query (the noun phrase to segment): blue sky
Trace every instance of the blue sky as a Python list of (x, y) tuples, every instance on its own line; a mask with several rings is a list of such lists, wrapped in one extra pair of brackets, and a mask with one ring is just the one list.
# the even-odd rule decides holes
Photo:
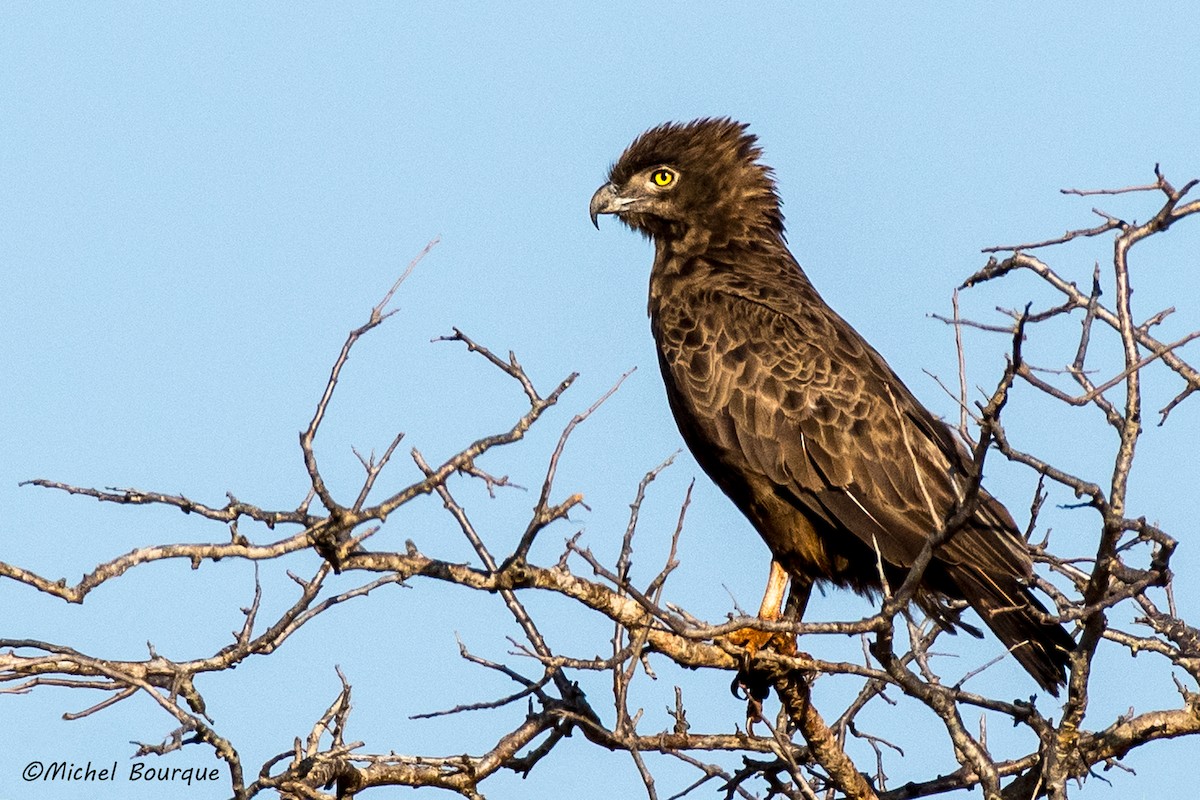
[[(352, 491), (360, 477), (351, 447), (381, 449), (398, 430), (433, 461), (516, 418), (523, 397), (459, 346), (428, 341), (456, 326), (500, 352), (512, 349), (542, 388), (577, 370), (582, 377), (531, 437), (489, 465), (535, 487), (560, 428), (632, 366), (639, 370), (575, 436), (561, 469), (559, 492), (583, 491), (591, 508), (545, 536), (534, 556), (550, 560), (575, 529), (599, 555), (614, 556), (638, 478), (682, 445), (665, 405), (644, 312), (650, 246), (607, 219), (593, 231), (586, 204), (611, 163), (638, 132), (661, 121), (727, 114), (751, 123), (778, 175), (793, 250), (827, 300), (876, 345), (922, 399), (942, 415), (955, 408), (924, 370), (954, 382), (953, 335), (927, 314), (948, 312), (952, 288), (984, 263), (981, 246), (1043, 238), (1092, 223), (1093, 198), (1064, 197), (1058, 189), (1147, 183), (1157, 162), (1177, 184), (1200, 174), (1199, 12), (1172, 3), (1052, 9), (1031, 2), (977, 11), (967, 5), (769, 4), (738, 12), (722, 4), (608, 3), (571, 9), (564, 4), (217, 4), (160, 6), (32, 3), (0, 8), (0, 308), (0, 403), (0, 559), (67, 580), (139, 544), (221, 538), (224, 532), (177, 513), (100, 506), (16, 484), (36, 476), (95, 486), (141, 486), (221, 503), (226, 491), (263, 506), (295, 507), (307, 487), (295, 435), (306, 423), (343, 339), (429, 239), (442, 239), (396, 297), (400, 313), (358, 345), (317, 447), (335, 490)], [(458, 660), (453, 631), (480, 654), (504, 659), (510, 630), (494, 599), (418, 582), (330, 615), (281, 650), (203, 687), (224, 730), (265, 759), (305, 732), (336, 692), (335, 662), (356, 686), (355, 736), (375, 750), (477, 751), (507, 718), (409, 722), (407, 715), (503, 694), (509, 687)], [(155, 564), (97, 591), (79, 608), (0, 581), (5, 636), (35, 636), (111, 657), (143, 658), (146, 639), (171, 657), (195, 657), (225, 644), (254, 588), (249, 566)], [(75, 723), (58, 718), (95, 702), (82, 694), (45, 691), (1, 698), (0, 748), (0, 799), (33, 757), (127, 759), (130, 739), (155, 741), (171, 728), (165, 715), (137, 700)], [(700, 476), (670, 600), (717, 621), (736, 599), (752, 609), (766, 574), (766, 550), (728, 502)], [(1200, 420), (1195, 401), (1162, 429), (1147, 426), (1130, 504), (1183, 541), (1174, 564), (1181, 577), (1200, 571), (1192, 545), (1200, 471), (1192, 461)], [(1136, 305), (1143, 315), (1176, 304), (1163, 339), (1200, 327), (1196, 221), (1190, 221), (1137, 254)], [(1031, 448), (1103, 480), (1112, 440), (1081, 411), (1061, 423), (1028, 391), (1014, 402), (1007, 425)], [(547, 792), (578, 770), (600, 775), (576, 792), (581, 799), (642, 791), (632, 763), (573, 742), (522, 782), (503, 777), (483, 787), (492, 799)], [(1176, 764), (1200, 759), (1200, 742), (1156, 745), (1130, 759), (1138, 778), (1115, 771), (1079, 791), (1081, 798), (1137, 797), (1186, 785)], [(695, 464), (684, 454), (651, 489), (636, 569), (655, 572)], [(695, 695), (694, 721), (725, 731), (743, 710), (724, 693), (725, 677), (677, 675), (643, 687), (648, 715), (670, 702), (672, 680)], [(386, 527), (377, 546), (400, 547), (406, 537), (443, 558), (470, 558), (440, 504), (428, 500)], [(515, 541), (533, 496), (510, 492), (491, 503), (477, 486), (460, 488), (497, 550)], [(609, 630), (562, 602), (538, 598), (530, 604), (578, 656), (605, 650)], [(964, 295), (967, 315), (1054, 299), (1028, 278)], [(1166, 679), (1100, 692), (1105, 710), (1172, 702)], [(993, 460), (988, 483), (1021, 517), (1033, 486), (1027, 474)], [(972, 382), (994, 384), (1005, 342), (968, 335)], [(1063, 272), (1084, 283), (1107, 242), (1049, 253)], [(1052, 512), (1062, 543), (1083, 548), (1092, 532), (1078, 513)], [(840, 592), (810, 606), (822, 619), (851, 618), (866, 608)], [(1110, 212), (1143, 220), (1154, 208), (1145, 197), (1103, 200)], [(1162, 379), (1147, 386), (1147, 407), (1161, 407), (1179, 388)], [(268, 605), (289, 598), (287, 578), (263, 575)], [(1179, 581), (1177, 602), (1200, 617), (1195, 580)], [(662, 787), (683, 788), (694, 776), (664, 764)], [(1028, 690), (1012, 665), (995, 668), (1016, 695)], [(1064, 351), (1046, 340), (1034, 346), (1051, 367)], [(392, 486), (412, 477), (415, 467), (398, 457)], [(164, 796), (134, 785), (110, 796)], [(368, 645), (341, 647), (346, 630)], [(40, 798), (72, 796), (51, 785)], [(311, 571), (314, 558), (287, 563)]]

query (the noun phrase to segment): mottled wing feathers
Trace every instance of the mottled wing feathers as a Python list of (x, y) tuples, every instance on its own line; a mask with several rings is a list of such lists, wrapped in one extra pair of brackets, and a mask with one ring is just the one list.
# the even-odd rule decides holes
[[(877, 542), (887, 560), (903, 566), (912, 562), (929, 536), (954, 506), (957, 488), (949, 477), (965, 468), (950, 436), (931, 437), (926, 429), (941, 422), (914, 419), (926, 414), (894, 376), (880, 368), (878, 356), (841, 320), (815, 306), (797, 307), (791, 316), (727, 292), (700, 289), (694, 294), (683, 292), (664, 299), (655, 320), (666, 379), (682, 411), (694, 419), (698, 446), (713, 448), (714, 465), (752, 470), (798, 497), (812, 511), (832, 518), (872, 548)], [(1012, 546), (1002, 546), (996, 554), (1014, 567), (1026, 568)], [(972, 557), (952, 542), (941, 557), (952, 562)]]

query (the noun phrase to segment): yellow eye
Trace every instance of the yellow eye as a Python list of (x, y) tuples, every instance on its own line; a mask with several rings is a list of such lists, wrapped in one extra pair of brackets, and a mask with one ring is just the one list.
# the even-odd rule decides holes
[(676, 177), (672, 171), (665, 169), (659, 169), (654, 172), (651, 177), (654, 184), (659, 187), (665, 187), (671, 184)]

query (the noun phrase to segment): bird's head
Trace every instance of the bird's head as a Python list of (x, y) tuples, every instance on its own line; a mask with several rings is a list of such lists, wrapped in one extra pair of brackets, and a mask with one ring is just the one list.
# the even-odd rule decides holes
[(685, 236), (689, 232), (703, 232), (707, 237), (727, 240), (768, 232), (783, 237), (783, 217), (770, 168), (757, 162), (761, 152), (753, 135), (746, 133), (746, 125), (727, 118), (705, 118), (686, 123), (666, 123), (640, 134), (610, 169), (608, 182), (597, 190), (590, 202), (590, 217), (597, 226), (599, 214), (612, 214), (632, 228), (652, 238)]

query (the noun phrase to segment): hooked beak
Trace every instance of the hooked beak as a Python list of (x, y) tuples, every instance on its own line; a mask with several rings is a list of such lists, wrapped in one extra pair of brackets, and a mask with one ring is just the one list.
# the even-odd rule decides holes
[(606, 183), (597, 190), (591, 199), (589, 206), (590, 219), (598, 230), (598, 215), (603, 214), (617, 214), (637, 199), (619, 195), (615, 186), (611, 183)]

